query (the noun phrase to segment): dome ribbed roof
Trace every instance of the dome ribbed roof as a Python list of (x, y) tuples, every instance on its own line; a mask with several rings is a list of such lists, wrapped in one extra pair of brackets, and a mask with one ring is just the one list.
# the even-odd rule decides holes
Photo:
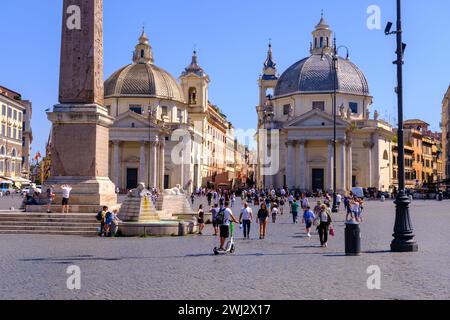
[(127, 96), (150, 97), (161, 98), (183, 102), (184, 100), (181, 88), (173, 76), (164, 70), (150, 63), (133, 63), (122, 68), (115, 72), (109, 79), (105, 81), (105, 98)]
[[(334, 70), (332, 70), (332, 58), (330, 54), (318, 55), (314, 54), (309, 57), (299, 61), (286, 70), (279, 79), (274, 94), (276, 96), (283, 96), (298, 93), (328, 93), (334, 91)], [(369, 95), (369, 88), (367, 80), (361, 70), (354, 64), (347, 59), (339, 58), (338, 62), (337, 79), (337, 91), (341, 93), (360, 95)]]

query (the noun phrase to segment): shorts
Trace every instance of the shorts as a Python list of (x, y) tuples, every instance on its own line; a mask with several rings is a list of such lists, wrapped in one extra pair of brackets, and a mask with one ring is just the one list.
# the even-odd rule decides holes
[(62, 201), (62, 205), (64, 206), (69, 204), (69, 199), (67, 198), (63, 198)]
[(220, 225), (220, 237), (223, 238), (228, 238), (229, 236), (229, 226), (227, 225)]
[(204, 224), (204, 219), (198, 219), (198, 224)]
[(47, 204), (50, 205), (52, 204), (53, 200), (52, 198), (48, 198), (47, 200)]
[(312, 227), (313, 223), (313, 221), (311, 220), (307, 220), (305, 223), (306, 228), (309, 229)]
[(260, 224), (264, 224), (267, 220), (267, 218), (258, 218), (258, 219), (260, 223)]

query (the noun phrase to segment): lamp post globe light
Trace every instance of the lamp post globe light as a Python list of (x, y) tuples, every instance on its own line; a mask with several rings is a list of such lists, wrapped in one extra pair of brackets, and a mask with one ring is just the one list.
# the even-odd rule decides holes
[(414, 235), (409, 211), (410, 200), (405, 191), (405, 170), (404, 147), (403, 116), (403, 54), (406, 46), (402, 41), (401, 2), (401, 0), (396, 0), (397, 4), (397, 30), (391, 33), (392, 23), (389, 22), (385, 30), (385, 35), (396, 34), (397, 40), (397, 60), (393, 62), (397, 67), (397, 77), (398, 85), (396, 90), (398, 99), (398, 165), (399, 173), (398, 177), (399, 191), (395, 201), (396, 207), (396, 212), (393, 239), (391, 246), (391, 252), (418, 252), (418, 245), (414, 239)]

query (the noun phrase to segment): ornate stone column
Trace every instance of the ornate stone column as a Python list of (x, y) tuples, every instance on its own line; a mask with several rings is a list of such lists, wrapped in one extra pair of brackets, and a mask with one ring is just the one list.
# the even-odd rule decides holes
[(346, 182), (347, 175), (346, 166), (346, 160), (347, 156), (346, 153), (346, 149), (345, 140), (341, 140), (343, 141), (340, 141), (341, 151), (340, 149), (341, 154), (340, 171), (340, 187), (344, 193), (347, 189)]
[(159, 147), (160, 153), (159, 162), (160, 160), (160, 170), (159, 168), (160, 174), (160, 178), (159, 187), (160, 191), (163, 191), (164, 189), (165, 169), (165, 143), (164, 141), (160, 141)]
[(150, 184), (151, 182), (150, 188), (154, 188), (153, 187), (157, 188), (158, 186), (158, 176), (159, 172), (158, 155), (158, 147), (159, 141), (155, 141), (151, 143), (151, 159), (150, 157), (152, 175), (151, 176), (152, 178)]
[(348, 189), (351, 190), (353, 186), (353, 168), (352, 149), (352, 141), (353, 140), (349, 139), (347, 141), (347, 155), (348, 153), (347, 160), (348, 158), (347, 165), (347, 181)]
[(300, 186), (301, 190), (306, 190), (306, 163), (305, 146), (306, 142), (305, 140), (301, 140), (299, 141), (300, 155), (299, 163), (300, 169), (299, 167), (300, 177)]
[(333, 141), (328, 141), (328, 161), (327, 174), (328, 190), (332, 190), (333, 188)]
[(287, 186), (289, 189), (293, 187), (295, 183), (294, 178), (294, 142), (292, 141), (287, 141), (286, 145), (287, 147), (287, 156), (286, 161), (287, 159), (286, 170), (286, 180)]
[(120, 141), (113, 141), (113, 151), (114, 157), (113, 161), (114, 175), (114, 182), (116, 186), (117, 187), (121, 188), (121, 182), (120, 178), (121, 174), (121, 170), (120, 151)]
[(368, 186), (366, 187), (373, 187), (373, 171), (372, 154), (372, 150), (374, 145), (373, 142), (369, 141), (367, 141), (363, 143), (363, 145), (368, 151), (368, 182)]
[(144, 182), (147, 181), (146, 176), (146, 146), (145, 142), (141, 142), (140, 151), (140, 158), (139, 175), (139, 179), (138, 183)]

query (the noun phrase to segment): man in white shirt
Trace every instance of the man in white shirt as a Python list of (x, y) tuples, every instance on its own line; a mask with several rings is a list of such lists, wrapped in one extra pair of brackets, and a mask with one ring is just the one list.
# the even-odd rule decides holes
[(340, 206), (342, 201), (342, 196), (338, 193), (336, 196), (336, 201), (338, 208), (338, 210), (340, 210)]
[(61, 186), (62, 192), (62, 211), (63, 215), (66, 211), (67, 215), (69, 212), (69, 203), (70, 193), (72, 189), (72, 187), (68, 185), (63, 185)]
[(244, 239), (250, 240), (250, 229), (251, 223), (253, 219), (253, 214), (252, 210), (245, 201), (244, 206), (244, 207), (241, 211), (240, 217), (239, 219), (241, 224), (243, 225)]

